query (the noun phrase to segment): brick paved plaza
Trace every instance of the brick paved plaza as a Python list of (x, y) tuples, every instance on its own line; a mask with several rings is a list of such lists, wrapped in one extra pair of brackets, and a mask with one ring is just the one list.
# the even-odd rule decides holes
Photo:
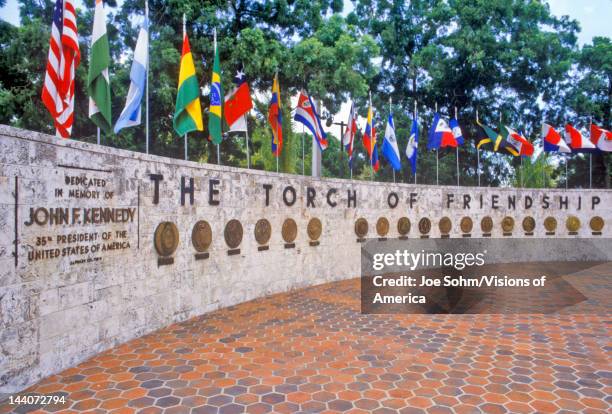
[[(520, 315), (361, 315), (359, 304), (359, 279), (353, 279), (271, 296), (207, 314), (167, 328), (122, 345), (41, 382), (26, 391), (37, 393), (66, 393), (68, 402), (63, 406), (46, 406), (42, 411), (108, 413), (311, 413), (315, 412), (386, 413), (542, 413), (557, 412), (609, 413), (612, 405), (611, 318), (609, 307), (590, 314)], [(575, 286), (589, 297), (588, 290), (600, 297), (610, 297), (609, 262), (574, 273)], [(25, 412), (36, 407), (13, 407), (0, 404), (0, 412)]]

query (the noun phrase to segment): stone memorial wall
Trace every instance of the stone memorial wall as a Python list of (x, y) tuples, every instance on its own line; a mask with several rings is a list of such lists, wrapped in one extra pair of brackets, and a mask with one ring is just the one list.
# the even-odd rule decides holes
[(612, 190), (545, 190), (428, 186), (313, 178), (183, 161), (87, 144), (0, 125), (0, 393), (20, 390), (37, 380), (71, 366), (106, 349), (178, 321), (269, 294), (330, 281), (360, 276), (360, 243), (367, 238), (459, 238), (463, 237), (522, 238), (610, 238), (612, 234)]

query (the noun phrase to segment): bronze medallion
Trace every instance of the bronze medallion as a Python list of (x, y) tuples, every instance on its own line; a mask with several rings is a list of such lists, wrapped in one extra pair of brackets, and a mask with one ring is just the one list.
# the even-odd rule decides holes
[(483, 233), (491, 233), (491, 232), (493, 228), (493, 221), (491, 217), (490, 216), (486, 216), (482, 218), (481, 223), (481, 229)]
[(271, 236), (272, 228), (270, 222), (266, 219), (261, 219), (256, 222), (254, 232), (255, 238), (258, 244), (265, 245), (270, 240)]
[(556, 229), (557, 225), (557, 221), (554, 217), (550, 216), (544, 220), (544, 225), (545, 229), (549, 232), (554, 232)]
[(321, 235), (322, 231), (322, 224), (319, 218), (312, 218), (309, 222), (307, 226), (307, 233), (310, 239), (310, 240), (315, 241), (319, 239)]
[(532, 216), (528, 216), (523, 219), (522, 223), (522, 227), (525, 232), (530, 233), (534, 231), (536, 224), (535, 220)]
[(464, 233), (471, 233), (471, 232), (473, 228), (473, 222), (471, 218), (466, 216), (461, 219), (460, 224), (461, 231)]
[(384, 217), (380, 217), (377, 221), (376, 225), (376, 229), (377, 233), (380, 237), (384, 237), (388, 234), (389, 228), (390, 227), (388, 219)]
[(366, 219), (364, 218), (360, 218), (355, 221), (354, 231), (355, 230), (356, 235), (360, 238), (362, 238), (366, 236), (368, 232), (368, 223)]
[(513, 218), (509, 216), (507, 216), (503, 218), (501, 225), (502, 229), (505, 233), (509, 233), (513, 231), (515, 222)]
[(204, 252), (208, 249), (211, 244), (212, 240), (212, 231), (210, 226), (208, 222), (204, 220), (199, 220), (201, 221), (196, 222), (192, 230), (192, 243), (196, 251), (200, 253)]
[(431, 229), (431, 221), (427, 218), (425, 217), (420, 219), (418, 226), (420, 233), (424, 235), (429, 233)]
[(237, 248), (240, 244), (242, 240), (243, 236), (243, 228), (241, 222), (235, 219), (231, 219), (225, 226), (224, 235), (226, 243), (231, 249)]
[(594, 216), (596, 217), (592, 217), (589, 224), (592, 231), (597, 232), (601, 232), (603, 228), (605, 223), (603, 218), (599, 216)]
[(179, 241), (179, 237), (178, 230), (175, 224), (171, 222), (162, 222), (156, 228), (154, 236), (154, 245), (156, 250), (160, 256), (171, 256), (177, 249)]
[(397, 227), (398, 233), (403, 236), (407, 235), (409, 232), (411, 227), (411, 223), (408, 217), (403, 217), (398, 220)]
[(569, 216), (566, 221), (566, 227), (568, 231), (573, 232), (577, 232), (579, 229), (581, 225), (580, 220), (575, 216)]
[(452, 227), (452, 223), (450, 219), (450, 218), (445, 216), (440, 219), (439, 223), (439, 227), (440, 233), (445, 235), (450, 233), (449, 232), (451, 231)]
[(297, 236), (297, 225), (295, 221), (291, 218), (287, 218), (284, 222), (282, 226), (281, 232), (283, 238), (286, 243), (293, 243)]

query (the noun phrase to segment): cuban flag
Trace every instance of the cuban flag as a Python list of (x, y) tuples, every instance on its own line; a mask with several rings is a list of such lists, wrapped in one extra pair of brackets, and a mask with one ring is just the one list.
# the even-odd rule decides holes
[(115, 125), (114, 130), (116, 135), (122, 128), (140, 125), (141, 121), (141, 104), (145, 88), (147, 74), (148, 52), (148, 21), (145, 19), (139, 33), (134, 51), (134, 59), (131, 67), (130, 76), (130, 84), (126, 99), (126, 103)]
[(464, 137), (463, 137), (461, 128), (457, 120), (458, 119), (452, 118), (450, 121), (450, 127), (451, 129), (457, 145), (463, 145), (464, 143)]
[(304, 124), (311, 132), (321, 151), (325, 150), (328, 146), (328, 142), (319, 117), (316, 111), (315, 106), (311, 98), (302, 91), (299, 96), (298, 103), (294, 120)]
[(342, 138), (342, 143), (347, 151), (348, 157), (349, 166), (352, 166), (352, 160), (354, 144), (354, 139), (357, 129), (357, 117), (354, 106), (354, 103), (351, 103), (351, 107), (347, 124), (347, 128)]
[(596, 146), (599, 150), (607, 152), (612, 152), (612, 132), (603, 129), (591, 123), (591, 140)]
[(416, 175), (417, 167), (418, 141), (418, 124), (416, 119), (417, 118), (413, 119), (411, 131), (410, 135), (405, 152), (408, 159), (410, 161), (412, 173)]
[(567, 124), (565, 128), (566, 132), (565, 139), (566, 141), (574, 152), (592, 152), (596, 150), (595, 146), (590, 140), (583, 136), (581, 132), (575, 128), (571, 124)]
[(558, 132), (549, 124), (543, 123), (542, 126), (541, 138), (542, 138), (544, 145), (544, 152), (552, 152), (571, 153), (571, 150)]
[(385, 130), (385, 134), (382, 146), (382, 152), (383, 154), (392, 166), (395, 171), (399, 171), (401, 168), (401, 163), (399, 150), (396, 138), (394, 125), (393, 118), (392, 114), (389, 114), (387, 125)]
[(454, 136), (452, 131), (444, 119), (442, 119), (438, 113), (435, 113), (433, 123), (430, 132), (427, 147), (428, 150), (436, 150), (440, 148), (451, 147), (457, 147), (457, 142)]

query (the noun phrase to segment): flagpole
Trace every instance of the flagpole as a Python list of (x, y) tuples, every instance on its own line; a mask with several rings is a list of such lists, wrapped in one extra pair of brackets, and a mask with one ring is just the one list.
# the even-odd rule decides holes
[(277, 155), (276, 158), (276, 171), (278, 174), (279, 170), (279, 155)]
[(150, 63), (149, 54), (149, 11), (148, 0), (145, 0), (145, 20), (147, 36), (147, 54), (146, 69), (145, 78), (146, 82), (145, 87), (145, 125), (146, 147), (146, 154), (149, 154), (149, 61)]
[[(478, 187), (482, 186), (481, 185), (481, 176), (480, 157), (480, 150), (477, 146), (477, 169), (478, 183)], [(479, 122), (479, 116), (478, 109), (476, 109), (476, 115), (477, 125)]]
[[(392, 117), (392, 97), (389, 97), (389, 112)], [(392, 164), (393, 177), (393, 181), (395, 185), (396, 182), (396, 172), (394, 166)]]
[[(370, 137), (370, 154), (371, 176), (371, 181), (375, 180), (374, 179), (374, 170), (372, 162), (373, 160), (374, 143), (372, 131), (373, 129), (373, 122), (374, 115), (373, 117), (373, 112), (372, 110), (372, 115)], [(371, 91), (369, 91), (369, 107), (368, 112), (371, 111), (372, 107), (371, 95)]]
[[(417, 122), (417, 132), (418, 130), (417, 111), (417, 101), (415, 98), (414, 103), (414, 121)], [(414, 179), (414, 183), (416, 186), (417, 182), (417, 177), (418, 165), (418, 161), (415, 166)], [(417, 148), (413, 149), (416, 151), (418, 151), (418, 141), (417, 142)], [(418, 152), (417, 153), (417, 162), (418, 160)]]
[[(439, 148), (440, 147), (436, 148), (436, 185), (439, 185)], [(435, 106), (435, 111), (437, 114), (438, 110), (438, 105), (436, 101)]]
[(303, 123), (302, 126), (302, 134), (301, 138), (302, 142), (302, 175), (305, 175), (305, 137), (304, 139), (305, 131), (305, 127)]
[(186, 132), (184, 135), (184, 154), (185, 160), (188, 160), (188, 135)]
[[(590, 153), (589, 156), (589, 188), (592, 189), (592, 153)], [(592, 129), (592, 114), (589, 119), (590, 121), (589, 132), (589, 134)], [(591, 143), (592, 141), (592, 137), (590, 137)]]
[(248, 124), (247, 120), (247, 116), (246, 114), (242, 116), (244, 116), (245, 126), (245, 140), (246, 144), (247, 164), (247, 168), (250, 169), (250, 158), (249, 143)]
[(100, 129), (98, 126), (97, 131), (97, 145), (100, 145), (101, 141), (101, 138)]
[[(215, 55), (216, 57), (217, 49), (217, 37), (216, 26), (213, 31), (214, 49)], [(220, 143), (216, 144), (217, 148), (217, 161), (218, 165), (221, 165), (220, 158)], [(222, 136), (222, 122), (221, 124), (221, 138)]]
[[(457, 184), (458, 188), (460, 186), (459, 169), (459, 145), (457, 145), (456, 150), (456, 162), (457, 180)], [(457, 107), (455, 105), (455, 119), (457, 122), (458, 123), (457, 111)]]
[(566, 153), (565, 160), (565, 169), (566, 181), (565, 186), (566, 184), (566, 189), (568, 189), (568, 183), (569, 179), (568, 172), (568, 164), (569, 158), (567, 154)]

